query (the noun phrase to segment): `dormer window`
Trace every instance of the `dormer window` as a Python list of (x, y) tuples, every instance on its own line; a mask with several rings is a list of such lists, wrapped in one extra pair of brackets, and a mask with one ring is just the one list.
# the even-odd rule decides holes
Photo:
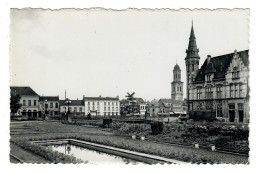
[(208, 75), (206, 77), (206, 81), (208, 82), (212, 80), (210, 79), (211, 75)]

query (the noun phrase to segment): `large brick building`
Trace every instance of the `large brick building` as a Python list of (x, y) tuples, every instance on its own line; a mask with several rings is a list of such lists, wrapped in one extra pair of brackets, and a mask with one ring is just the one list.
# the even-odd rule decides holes
[(215, 115), (219, 119), (229, 122), (234, 122), (249, 123), (249, 87), (248, 83), (249, 75), (249, 51), (247, 50), (237, 52), (236, 50), (232, 53), (214, 57), (208, 56), (201, 67), (199, 69), (199, 60), (200, 62), (199, 50), (196, 44), (196, 38), (194, 32), (193, 26), (192, 26), (190, 35), (188, 48), (186, 51), (186, 56), (185, 60), (186, 64), (187, 82), (187, 96), (188, 110), (190, 117), (199, 116)]

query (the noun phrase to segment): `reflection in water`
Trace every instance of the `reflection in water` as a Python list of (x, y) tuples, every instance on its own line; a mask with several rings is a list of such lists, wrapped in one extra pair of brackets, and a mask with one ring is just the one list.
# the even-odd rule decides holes
[(56, 151), (70, 155), (72, 155), (75, 157), (84, 161), (88, 161), (88, 163), (95, 164), (104, 164), (108, 163), (113, 164), (117, 163), (124, 164), (135, 164), (142, 163), (137, 161), (110, 154), (105, 153), (93, 150), (68, 144), (65, 144), (61, 145), (53, 145), (49, 146), (52, 150)]

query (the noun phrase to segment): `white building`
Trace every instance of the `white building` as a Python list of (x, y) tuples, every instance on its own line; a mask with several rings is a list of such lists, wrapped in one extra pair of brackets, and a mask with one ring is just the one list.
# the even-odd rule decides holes
[(85, 106), (85, 115), (91, 114), (91, 116), (119, 116), (120, 114), (120, 106), (119, 99), (118, 97), (112, 98), (114, 97), (103, 97), (99, 96), (101, 97), (83, 97), (84, 102)]
[(63, 114), (67, 113), (68, 108), (70, 112), (70, 114), (75, 115), (83, 115), (83, 116), (85, 115), (85, 111), (84, 100), (70, 100), (69, 106), (66, 102), (66, 100), (59, 100), (60, 108), (60, 113)]
[(36, 118), (40, 115), (38, 115), (39, 109), (39, 95), (29, 87), (18, 87), (12, 86), (10, 87), (11, 91), (11, 94), (14, 95), (20, 95), (20, 104), (22, 105), (20, 109), (17, 111), (17, 115), (22, 115), (23, 117), (32, 118)]

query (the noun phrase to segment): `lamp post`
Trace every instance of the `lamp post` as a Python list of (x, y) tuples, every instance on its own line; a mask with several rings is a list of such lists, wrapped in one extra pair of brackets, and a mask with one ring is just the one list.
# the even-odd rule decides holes
[(68, 106), (68, 109), (66, 115), (66, 120), (68, 120), (69, 108), (69, 104), (71, 103), (71, 99), (70, 101), (67, 97), (65, 101), (65, 102)]
[(48, 104), (46, 107), (45, 103), (49, 100), (45, 99), (43, 103), (44, 111), (43, 119), (45, 120), (46, 118), (46, 113), (48, 108)]

